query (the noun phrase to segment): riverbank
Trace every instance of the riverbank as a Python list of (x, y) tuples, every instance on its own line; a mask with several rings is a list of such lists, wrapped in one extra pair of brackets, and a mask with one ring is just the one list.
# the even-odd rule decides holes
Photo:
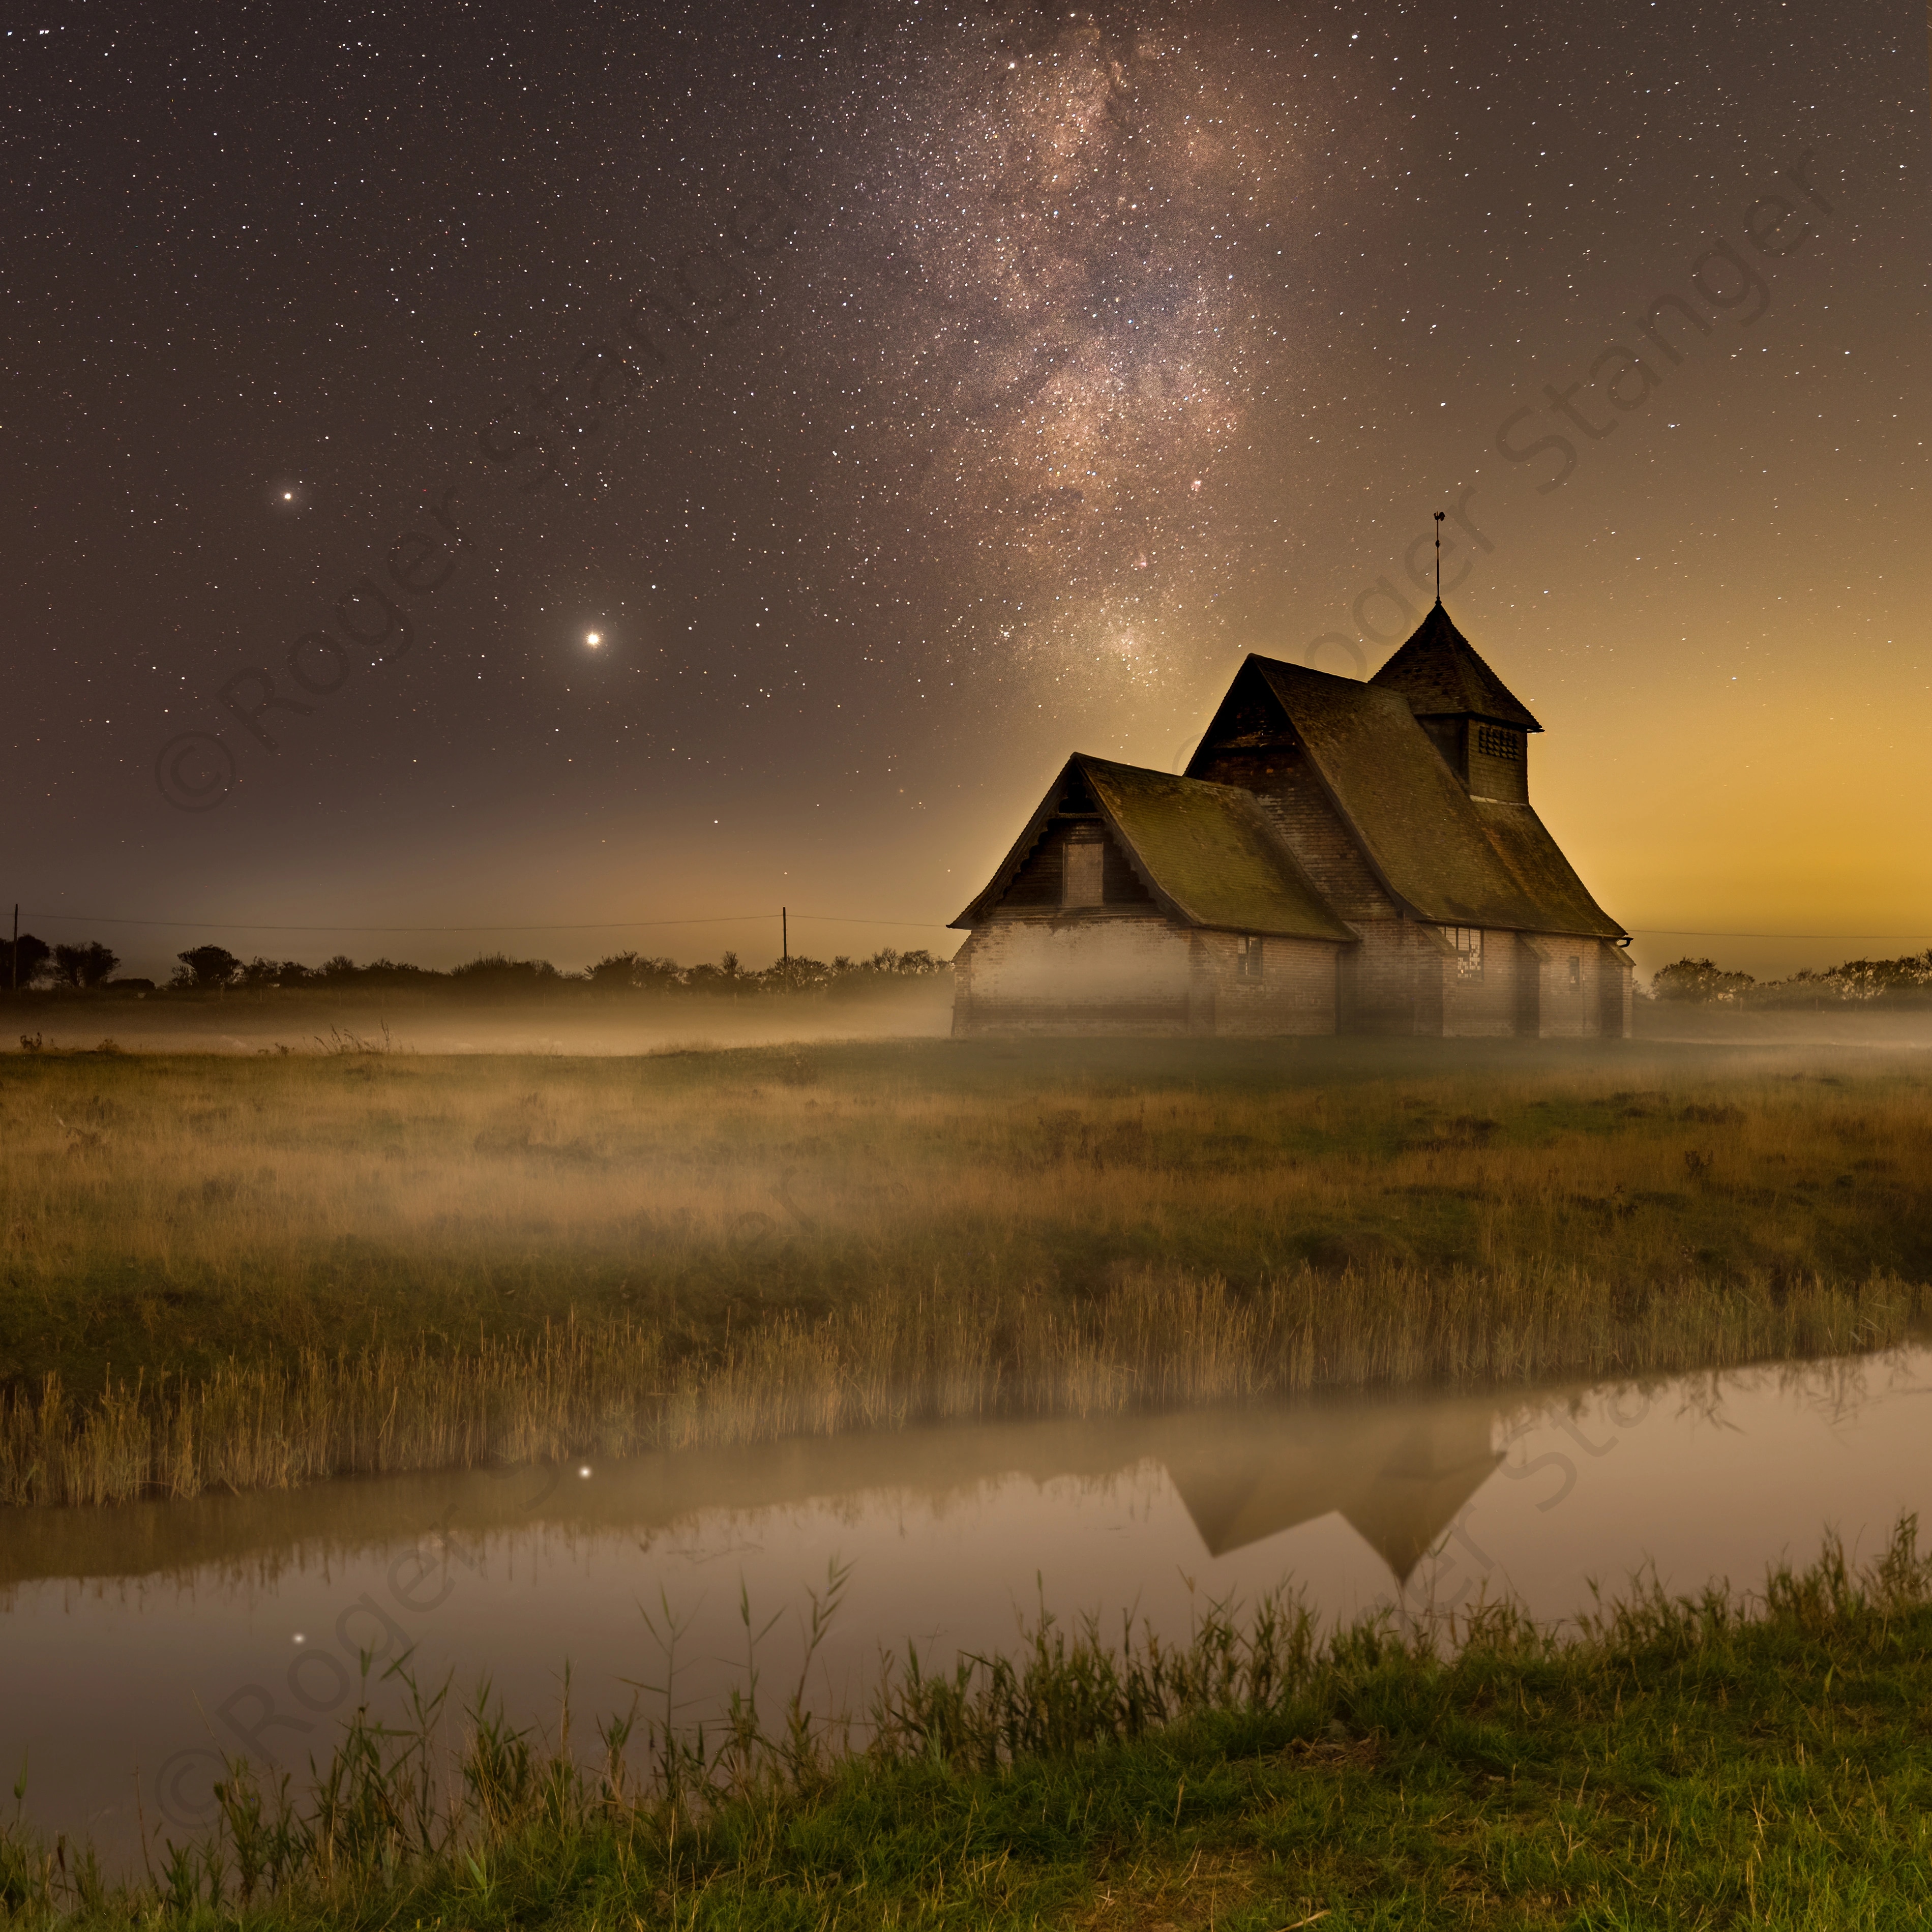
[(46, 1846), (20, 1823), (0, 1829), (0, 1910), (12, 1924), (434, 1925), (552, 1927), (893, 1925), (1158, 1927), (1704, 1925), (1732, 1922), (1916, 1927), (1932, 1907), (1932, 1780), (1923, 1746), (1932, 1693), (1932, 1573), (1908, 1519), (1879, 1560), (1856, 1570), (1834, 1544), (1802, 1574), (1774, 1570), (1750, 1600), (1717, 1585), (1694, 1600), (1640, 1588), (1568, 1633), (1538, 1629), (1505, 1608), (1481, 1609), (1450, 1630), (1402, 1635), (1383, 1621), (1326, 1640), (1292, 1601), (1205, 1615), (1192, 1643), (1172, 1648), (1036, 1627), (1021, 1653), (932, 1679), (908, 1660), (882, 1683), (864, 1738), (810, 1720), (797, 1699), (747, 1697), (708, 1739), (667, 1740), (644, 1702), (584, 1754), (508, 1729), (485, 1704), (465, 1718), (394, 1682), (377, 1687), (310, 1792), (266, 1793), (236, 1766), (214, 1832), (156, 1846), (154, 1876), (133, 1888), (110, 1885), (79, 1847)]
[(579, 1060), (358, 1052), (261, 1058), (33, 1054), (0, 1060), (0, 1496), (14, 1502), (91, 1502), (298, 1481), (326, 1473), (454, 1466), (1006, 1414), (1084, 1414), (1329, 1387), (1504, 1387), (1538, 1379), (1651, 1375), (1893, 1346), (1924, 1319), (1932, 1264), (1932, 1068), (1886, 1055), (1401, 1042), (884, 1042)]

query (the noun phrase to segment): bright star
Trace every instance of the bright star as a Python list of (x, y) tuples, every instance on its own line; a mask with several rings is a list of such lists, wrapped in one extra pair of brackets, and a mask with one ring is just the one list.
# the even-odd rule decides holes
[(602, 640), (601, 633), (593, 631), (586, 634), (585, 640), (587, 645), (592, 648), (600, 647)]

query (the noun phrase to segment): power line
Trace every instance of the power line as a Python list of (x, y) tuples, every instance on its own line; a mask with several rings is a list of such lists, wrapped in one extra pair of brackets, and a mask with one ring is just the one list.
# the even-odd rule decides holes
[[(454, 933), (602, 932), (740, 922), (764, 922), (782, 916), (778, 910), (770, 912), (644, 921), (602, 921), (559, 924), (490, 922), (449, 926), (364, 926), (340, 923), (314, 925), (236, 922), (215, 919), (149, 920), (28, 910), (23, 916), (34, 920), (96, 926), (126, 926), (171, 930), (224, 930), (238, 932), (410, 934)], [(796, 916), (815, 922), (947, 930), (943, 922), (800, 914)]]
[(1799, 940), (1842, 942), (1862, 939), (1893, 941), (1924, 940), (1932, 937), (1928, 932), (1769, 933), (1694, 928), (1627, 928), (1635, 936), (1697, 937), (1759, 940)]

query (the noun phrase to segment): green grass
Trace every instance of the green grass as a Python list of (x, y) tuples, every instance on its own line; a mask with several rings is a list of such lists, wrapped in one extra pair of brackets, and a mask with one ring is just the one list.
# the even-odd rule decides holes
[(438, 1697), (396, 1693), (397, 1717), (360, 1713), (312, 1791), (265, 1795), (245, 1774), (230, 1778), (223, 1827), (206, 1840), (156, 1843), (149, 1882), (111, 1887), (77, 1847), (46, 1846), (22, 1826), (0, 1834), (0, 1919), (9, 1924), (517, 1928), (1121, 1927), (1534, 1928), (1919, 1927), (1932, 1912), (1932, 1576), (1908, 1518), (1882, 1560), (1856, 1574), (1834, 1546), (1807, 1573), (1774, 1572), (1753, 1602), (1718, 1588), (1694, 1600), (1641, 1588), (1566, 1636), (1536, 1630), (1504, 1609), (1480, 1612), (1445, 1644), (1369, 1624), (1323, 1642), (1292, 1603), (1207, 1617), (1193, 1643), (1175, 1650), (1039, 1629), (1025, 1652), (934, 1680), (903, 1667), (882, 1687), (862, 1749), (804, 1718), (795, 1696), (769, 1730), (748, 1697), (709, 1742), (668, 1742), (631, 1717), (604, 1726), (586, 1759), (508, 1731), (482, 1701), (446, 1751)]
[(1376, 1383), (1508, 1384), (1550, 1376), (1654, 1373), (1894, 1343), (1922, 1316), (1932, 1269), (1932, 1082), (1918, 1059), (1362, 1042), (1145, 1042), (854, 1045), (613, 1058), (10, 1055), (0, 1060), (0, 1498), (61, 1501), (301, 1479), (333, 1469), (394, 1468), (891, 1423), (910, 1416), (1066, 1410)]

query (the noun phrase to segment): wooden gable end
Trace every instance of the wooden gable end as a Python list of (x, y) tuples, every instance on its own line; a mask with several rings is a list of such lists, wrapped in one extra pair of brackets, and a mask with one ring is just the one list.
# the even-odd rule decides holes
[[(1056, 915), (1132, 909), (1153, 910), (1156, 903), (1107, 824), (1084, 777), (1072, 769), (1048, 818), (992, 911)], [(1091, 848), (1098, 845), (1098, 863), (1095, 864)]]

